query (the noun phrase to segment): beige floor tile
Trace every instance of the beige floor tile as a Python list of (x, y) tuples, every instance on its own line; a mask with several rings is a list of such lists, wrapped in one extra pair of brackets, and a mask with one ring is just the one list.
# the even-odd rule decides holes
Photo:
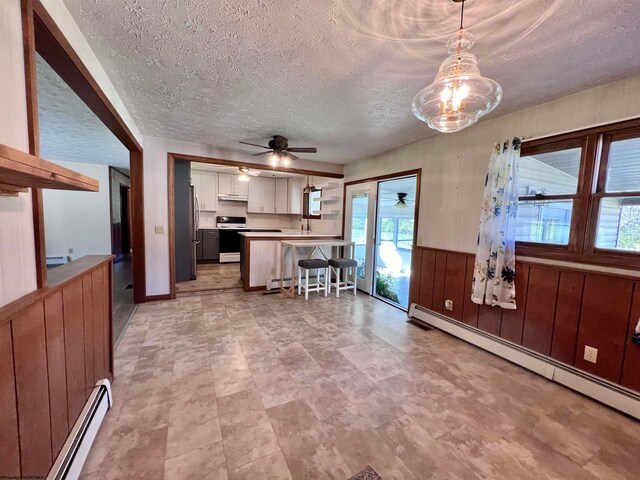
[(164, 480), (228, 480), (223, 446), (221, 441), (214, 444), (202, 447), (177, 456), (165, 459), (164, 470)]
[(282, 453), (279, 451), (250, 463), (233, 470), (229, 471), (229, 480), (291, 480), (292, 478)]

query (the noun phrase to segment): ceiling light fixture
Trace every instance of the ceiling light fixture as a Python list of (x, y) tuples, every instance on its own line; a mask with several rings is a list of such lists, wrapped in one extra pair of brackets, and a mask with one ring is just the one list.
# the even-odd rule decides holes
[(397, 201), (395, 205), (397, 208), (404, 209), (408, 207), (408, 205), (406, 199), (408, 195), (409, 194), (405, 193), (398, 192), (397, 195)]
[(416, 95), (412, 103), (412, 111), (417, 118), (425, 122), (432, 128), (441, 132), (450, 133), (456, 132), (474, 124), (481, 117), (495, 109), (502, 99), (502, 87), (496, 82), (486, 77), (482, 77), (478, 68), (476, 56), (468, 51), (474, 46), (473, 36), (468, 32), (464, 30), (463, 24), (465, 0), (451, 0), (456, 3), (461, 3), (461, 14), (460, 27), (457, 33), (450, 38), (447, 43), (447, 51), (450, 55), (440, 66), (439, 71), (433, 83), (422, 90)]
[(248, 169), (246, 168), (240, 167), (240, 172), (238, 178), (238, 180), (244, 182), (248, 182), (249, 180)]

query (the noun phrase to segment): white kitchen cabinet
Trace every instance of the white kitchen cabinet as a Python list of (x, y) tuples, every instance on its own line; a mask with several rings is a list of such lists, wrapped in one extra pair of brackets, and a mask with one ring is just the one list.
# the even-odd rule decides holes
[(205, 171), (191, 170), (191, 182), (195, 189), (195, 191), (198, 201), (200, 210), (205, 211), (217, 211), (218, 207), (218, 174), (213, 172)]
[(284, 214), (289, 213), (288, 183), (289, 183), (287, 178), (279, 178), (275, 180), (275, 205), (274, 212), (277, 214)]
[(239, 175), (233, 174), (225, 174), (221, 173), (218, 180), (219, 186), (219, 193), (226, 195), (247, 195), (248, 193), (250, 180), (249, 182), (244, 182), (239, 180)]
[(303, 188), (304, 179), (300, 177), (289, 177), (288, 180), (288, 213), (298, 215), (302, 214), (303, 192)]
[(275, 179), (267, 178), (252, 177), (250, 180), (250, 187), (248, 193), (247, 213), (275, 213)]

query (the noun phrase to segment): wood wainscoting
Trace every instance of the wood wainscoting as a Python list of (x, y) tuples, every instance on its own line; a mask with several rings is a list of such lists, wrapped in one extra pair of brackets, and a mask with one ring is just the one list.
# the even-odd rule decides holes
[[(474, 264), (474, 254), (421, 247), (415, 247), (412, 259), (412, 275), (410, 302), (491, 334), (606, 380), (640, 392), (640, 345), (632, 344), (631, 339), (640, 315), (640, 278), (523, 261), (516, 261), (516, 294), (517, 310), (509, 310), (473, 303), (470, 298)], [(598, 349), (597, 363), (589, 363), (582, 358), (586, 344)], [(449, 311), (444, 308), (445, 300), (453, 300), (453, 309)]]
[(113, 379), (111, 306), (112, 286), (112, 256), (88, 256), (50, 271), (48, 287), (33, 292), (0, 309), (0, 446), (0, 478), (44, 478), (57, 456), (96, 382), (101, 379)]

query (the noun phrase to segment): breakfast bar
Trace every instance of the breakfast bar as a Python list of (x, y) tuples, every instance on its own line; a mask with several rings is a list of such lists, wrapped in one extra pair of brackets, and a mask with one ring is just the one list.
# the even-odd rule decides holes
[[(280, 289), (282, 293), (292, 298), (295, 298), (295, 290), (297, 282), (297, 266), (298, 260), (302, 257), (309, 259), (320, 256), (326, 260), (331, 259), (333, 250), (339, 248), (343, 248), (342, 258), (354, 258), (355, 242), (337, 239), (333, 240), (282, 240), (280, 252), (280, 272), (286, 272), (287, 255), (290, 259), (290, 281), (289, 286), (285, 286), (284, 274), (280, 277)], [(327, 256), (327, 250), (329, 250), (329, 254)]]

